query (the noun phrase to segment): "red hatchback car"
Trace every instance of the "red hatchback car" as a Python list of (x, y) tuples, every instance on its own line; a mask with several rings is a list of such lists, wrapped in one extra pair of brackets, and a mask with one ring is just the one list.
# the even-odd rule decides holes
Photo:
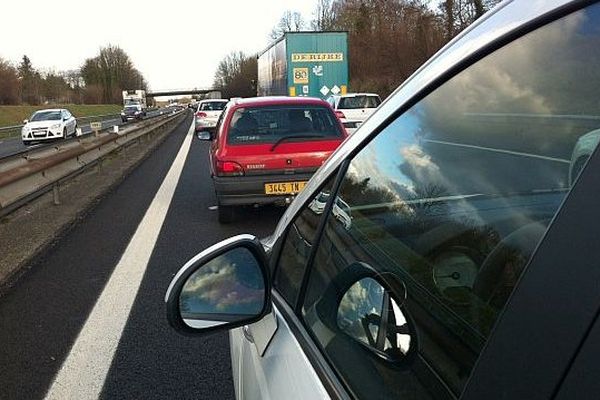
[(212, 140), (210, 151), (211, 172), (218, 202), (218, 218), (221, 223), (228, 223), (234, 218), (234, 206), (262, 204), (287, 204), (302, 189), (313, 174), (343, 141), (347, 135), (345, 130), (327, 102), (316, 98), (268, 97), (231, 100), (220, 117), (214, 137), (207, 133), (199, 133), (198, 138)]

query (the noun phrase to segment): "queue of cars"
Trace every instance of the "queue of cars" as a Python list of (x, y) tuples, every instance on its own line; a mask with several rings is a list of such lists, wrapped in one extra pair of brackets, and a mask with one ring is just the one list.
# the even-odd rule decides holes
[[(204, 250), (183, 266), (172, 280), (164, 299), (168, 321), (175, 330), (190, 336), (229, 331), (234, 384), (237, 399), (600, 399), (598, 350), (600, 346), (600, 274), (598, 248), (600, 209), (597, 205), (600, 172), (598, 99), (600, 52), (594, 50), (600, 42), (600, 4), (596, 1), (508, 1), (476, 22), (417, 71), (323, 163), (286, 210), (273, 234), (262, 240), (248, 234), (231, 237)], [(228, 105), (217, 128), (210, 154), (239, 147), (273, 153), (286, 143), (276, 140), (263, 147), (264, 133), (281, 127), (269, 118), (241, 121), (256, 106), (276, 107), (260, 99)], [(227, 165), (227, 171), (251, 175), (253, 163), (266, 164), (266, 156), (260, 161)]]

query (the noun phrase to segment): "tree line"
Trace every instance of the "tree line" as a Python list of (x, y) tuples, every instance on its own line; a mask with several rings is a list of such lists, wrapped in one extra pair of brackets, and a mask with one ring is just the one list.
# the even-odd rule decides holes
[(140, 71), (136, 69), (133, 63), (125, 51), (118, 47), (109, 45), (100, 49), (99, 55), (85, 60), (82, 66), (78, 69), (65, 71), (42, 71), (34, 67), (32, 62), (26, 54), (16, 66), (0, 57), (0, 105), (21, 105), (58, 104), (117, 104), (122, 102), (122, 90), (133, 89), (148, 89), (148, 84)]
[[(293, 11), (286, 11), (271, 32), (268, 39), (274, 42), (286, 32), (307, 30), (322, 31), (348, 31), (350, 90), (376, 92), (386, 97), (439, 49), (496, 4), (500, 0), (437, 0), (434, 7), (433, 0), (318, 0), (310, 21), (305, 21), (300, 13)], [(223, 92), (243, 97), (255, 95), (257, 74), (256, 67), (251, 68), (256, 62), (256, 55), (237, 52), (229, 55), (220, 63), (215, 76), (215, 86), (221, 88)], [(226, 68), (233, 56), (237, 63), (248, 68)], [(237, 92), (241, 86), (245, 90)]]

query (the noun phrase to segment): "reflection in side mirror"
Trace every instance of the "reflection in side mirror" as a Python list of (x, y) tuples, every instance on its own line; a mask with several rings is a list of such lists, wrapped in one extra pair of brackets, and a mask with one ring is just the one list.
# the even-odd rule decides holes
[(208, 131), (201, 131), (197, 133), (197, 137), (199, 140), (203, 140), (207, 141), (212, 140), (212, 136), (210, 132)]
[(210, 332), (216, 330), (230, 329), (257, 321), (270, 311), (270, 284), (264, 251), (258, 239), (250, 235), (239, 235), (215, 245), (196, 256), (181, 269), (171, 283), (167, 293), (167, 316), (171, 325), (180, 332), (189, 333)]
[(257, 260), (247, 248), (241, 247), (232, 249), (206, 263), (190, 276), (184, 284), (179, 299), (181, 317), (186, 324), (193, 328), (205, 328), (248, 319), (259, 315), (264, 305), (265, 295), (265, 287), (261, 270)]
[(370, 277), (366, 277), (354, 283), (344, 294), (339, 304), (337, 312), (337, 324), (339, 329), (353, 339), (373, 350), (373, 352), (391, 361), (400, 361), (406, 358), (415, 346), (415, 331), (412, 325), (401, 308), (402, 302), (397, 299), (376, 280)]

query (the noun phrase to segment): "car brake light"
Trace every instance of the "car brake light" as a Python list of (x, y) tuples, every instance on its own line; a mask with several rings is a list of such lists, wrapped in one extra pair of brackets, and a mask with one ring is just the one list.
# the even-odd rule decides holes
[(335, 115), (340, 119), (345, 119), (345, 114), (344, 116), (343, 112), (339, 111), (335, 111)]
[(216, 166), (217, 172), (216, 170), (218, 176), (240, 176), (244, 175), (244, 171), (242, 167), (238, 163), (229, 161), (223, 161), (217, 160)]
[(207, 117), (207, 114), (204, 112), (198, 112), (195, 114), (197, 118), (203, 118)]

